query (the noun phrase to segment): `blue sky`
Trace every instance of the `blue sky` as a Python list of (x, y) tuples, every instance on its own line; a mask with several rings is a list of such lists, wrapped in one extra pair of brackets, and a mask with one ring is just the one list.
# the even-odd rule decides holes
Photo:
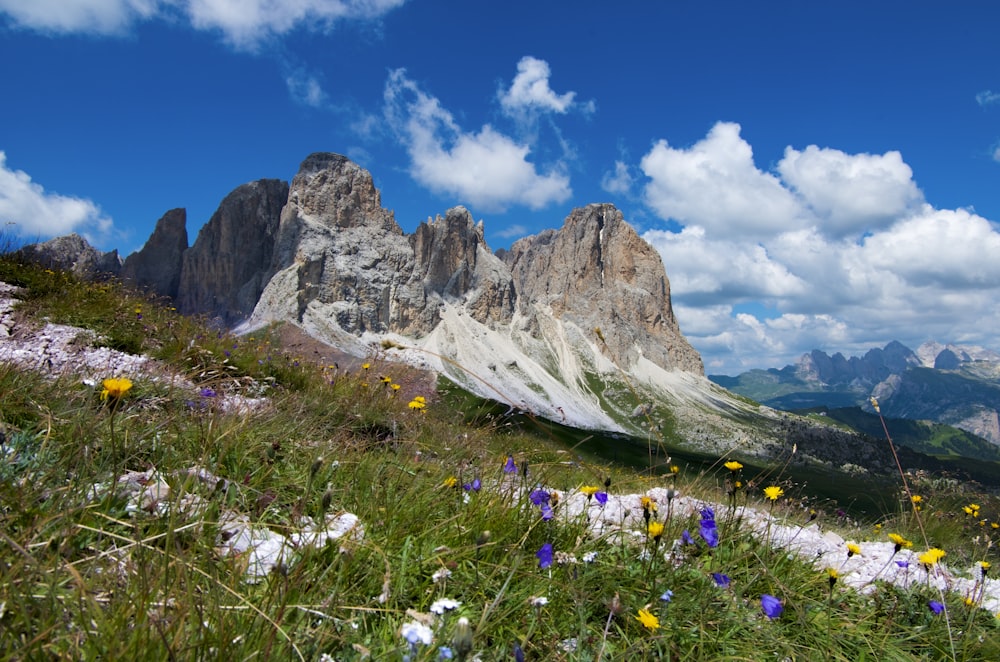
[(995, 37), (1000, 8), (993, 2), (619, 2), (455, 2), (412, 0), (0, 0), (0, 61), (4, 61), (0, 107), (0, 223), (28, 240), (79, 231), (102, 249), (137, 250), (165, 210), (186, 207), (191, 242), (225, 195), (239, 184), (265, 177), (291, 180), (303, 158), (313, 151), (344, 152), (369, 170), (404, 231), (460, 203), (483, 221), (493, 250), (545, 228), (559, 227), (572, 208), (592, 202), (613, 202), (663, 256), (682, 330), (705, 358), (707, 372), (733, 374), (751, 367), (781, 366), (813, 348), (852, 354), (898, 339), (914, 348), (926, 339), (1000, 348), (1000, 44)]

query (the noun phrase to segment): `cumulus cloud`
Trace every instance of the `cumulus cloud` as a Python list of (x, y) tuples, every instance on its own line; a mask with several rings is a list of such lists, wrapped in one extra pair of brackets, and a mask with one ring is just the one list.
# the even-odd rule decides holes
[(6, 165), (6, 154), (0, 150), (0, 221), (7, 225), (4, 230), (12, 230), (16, 234), (27, 239), (46, 238), (70, 233), (94, 231), (103, 235), (111, 229), (112, 221), (104, 215), (96, 204), (90, 200), (48, 192), (23, 171), (9, 169)]
[(634, 182), (630, 167), (623, 161), (615, 161), (615, 166), (614, 171), (605, 172), (600, 183), (603, 190), (609, 193), (626, 196), (630, 195)]
[(856, 354), (897, 339), (914, 348), (927, 339), (997, 346), (993, 330), (1000, 321), (1000, 262), (1000, 227), (968, 210), (940, 210), (926, 203), (900, 153), (852, 154), (813, 145), (800, 150), (788, 147), (773, 173), (756, 168), (750, 146), (739, 137), (739, 125), (719, 123), (701, 141), (688, 148), (671, 147), (664, 141), (657, 142), (642, 160), (647, 204), (663, 219), (681, 222), (681, 231), (649, 230), (642, 236), (659, 250), (671, 281), (673, 303), (683, 331), (703, 355), (709, 372), (733, 374), (754, 367), (780, 367), (814, 348)]
[(17, 27), (49, 33), (81, 33), (105, 35), (125, 32), (136, 23), (160, 16), (183, 16), (196, 29), (220, 32), (227, 43), (242, 49), (254, 49), (267, 39), (284, 35), (298, 28), (328, 32), (338, 21), (375, 19), (403, 4), (406, 0), (238, 0), (0, 0), (0, 11), (6, 13)]
[(530, 56), (524, 56), (518, 63), (517, 68), (518, 72), (509, 88), (498, 92), (498, 98), (504, 111), (511, 114), (527, 110), (565, 114), (573, 104), (576, 92), (557, 94), (549, 87), (550, 68), (547, 62)]
[(562, 164), (558, 163), (541, 173), (527, 158), (531, 150), (530, 145), (517, 142), (486, 124), (476, 132), (466, 132), (456, 122), (451, 113), (442, 107), (438, 99), (422, 91), (417, 84), (408, 78), (404, 70), (398, 69), (389, 74), (384, 93), (386, 119), (405, 145), (411, 159), (410, 174), (415, 180), (437, 193), (450, 195), (487, 211), (500, 212), (512, 205), (521, 205), (538, 210), (550, 204), (567, 200), (571, 194), (569, 179)]
[(809, 209), (819, 217), (822, 230), (836, 236), (852, 235), (890, 222), (922, 202), (922, 195), (912, 179), (912, 171), (897, 150), (880, 155), (865, 154), (849, 155), (837, 149), (823, 149), (811, 144), (802, 152), (787, 146), (783, 159), (776, 165), (783, 182), (802, 197)]
[(645, 203), (662, 218), (675, 220), (681, 223), (698, 225), (713, 233), (748, 236), (777, 233), (804, 224), (807, 220), (805, 211), (792, 192), (785, 188), (777, 177), (756, 168), (750, 145), (741, 138), (739, 124), (720, 122), (712, 128), (706, 138), (687, 149), (671, 147), (665, 140), (659, 140), (640, 162), (641, 169), (650, 180), (645, 189)]

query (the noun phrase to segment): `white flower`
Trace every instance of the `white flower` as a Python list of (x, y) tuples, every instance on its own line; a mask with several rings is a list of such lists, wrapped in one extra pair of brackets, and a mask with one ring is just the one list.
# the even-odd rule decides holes
[(548, 602), (548, 598), (544, 596), (537, 596), (529, 598), (529, 602), (532, 606), (537, 607), (545, 606)]
[(461, 602), (448, 598), (440, 598), (432, 603), (430, 607), (430, 611), (436, 614), (441, 615), (446, 611), (458, 608), (461, 604)]
[(416, 621), (412, 621), (403, 625), (400, 632), (401, 636), (411, 644), (415, 645), (419, 643), (426, 645), (430, 645), (433, 640), (433, 632), (429, 627)]
[(436, 583), (442, 582), (451, 576), (452, 574), (450, 570), (446, 568), (442, 568), (432, 573), (432, 580)]
[(592, 563), (596, 558), (599, 552), (595, 551), (591, 551), (584, 554), (582, 558), (585, 563)]

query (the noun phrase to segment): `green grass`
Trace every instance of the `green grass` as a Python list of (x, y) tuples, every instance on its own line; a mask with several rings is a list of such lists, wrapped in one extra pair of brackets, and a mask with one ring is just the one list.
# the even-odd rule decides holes
[[(562, 491), (562, 502), (584, 485), (604, 486), (614, 495), (665, 487), (725, 504), (727, 474), (716, 457), (682, 458), (656, 438), (618, 446), (619, 457), (607, 456), (616, 440), (540, 422), (509, 424), (496, 410), (443, 389), (422, 412), (407, 407), (416, 392), (395, 394), (372, 375), (392, 375), (399, 367), (373, 361), (371, 370), (337, 371), (287, 355), (268, 334), (242, 339), (208, 329), (116, 284), (91, 285), (0, 259), (0, 275), (28, 288), (23, 315), (88, 326), (111, 344), (149, 353), (192, 381), (194, 387), (141, 377), (121, 399), (108, 398), (70, 374), (56, 379), (0, 364), (0, 569), (0, 659), (235, 659), (438, 660), (442, 646), (456, 647), (460, 618), (468, 619), (472, 634), (469, 659), (511, 660), (515, 645), (533, 660), (658, 659), (685, 660), (754, 659), (879, 660), (1000, 658), (1000, 631), (995, 616), (947, 595), (947, 619), (926, 608), (939, 594), (919, 585), (905, 590), (877, 583), (869, 595), (830, 585), (825, 574), (763, 541), (720, 508), (718, 547), (694, 546), (663, 556), (684, 529), (698, 531), (698, 517), (668, 517), (663, 503), (653, 519), (666, 527), (660, 542), (651, 540), (638, 510), (620, 524), (638, 536), (591, 535), (584, 516), (545, 521), (527, 495), (537, 484)], [(924, 521), (931, 543), (949, 550), (948, 561), (996, 560), (992, 528), (961, 514), (961, 506), (975, 498), (987, 519), (1000, 518), (997, 499), (930, 476), (910, 477), (926, 501)], [(358, 516), (364, 535), (298, 548), (257, 583), (244, 574), (249, 557), (221, 552), (220, 536), (228, 520), (240, 516), (260, 530), (291, 535), (311, 522), (349, 512)], [(795, 523), (803, 518), (800, 499), (809, 495), (826, 525), (856, 539), (885, 537), (868, 523), (853, 529), (785, 467), (748, 467), (742, 471), (758, 483), (738, 493), (753, 505), (765, 484), (784, 484), (789, 495), (775, 504), (774, 513)], [(920, 540), (914, 516), (899, 505), (898, 488), (877, 517), (883, 528)], [(131, 472), (152, 471), (170, 488), (139, 507), (124, 487)], [(400, 635), (405, 623), (427, 621), (435, 642), (411, 648)], [(266, 396), (267, 404), (250, 412), (224, 410), (221, 399)], [(546, 544), (576, 560), (541, 569), (536, 552)], [(773, 620), (763, 615), (759, 601), (765, 593), (782, 599), (785, 611)], [(462, 604), (440, 616), (429, 613), (435, 601), (446, 596)], [(660, 628), (646, 629), (636, 617), (643, 608), (658, 618)], [(190, 472), (201, 468), (221, 480), (207, 483)], [(730, 576), (729, 587), (717, 587), (712, 572)], [(513, 474), (502, 469), (510, 455), (519, 467)], [(478, 477), (480, 491), (461, 489)], [(665, 457), (680, 467), (671, 474)]]

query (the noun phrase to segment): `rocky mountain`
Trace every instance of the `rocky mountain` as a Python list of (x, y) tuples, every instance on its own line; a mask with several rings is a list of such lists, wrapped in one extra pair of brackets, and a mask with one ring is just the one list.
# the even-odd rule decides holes
[(951, 345), (927, 342), (914, 351), (894, 340), (882, 349), (874, 348), (861, 357), (846, 358), (840, 353), (829, 356), (818, 349), (806, 354), (795, 364), (780, 369), (754, 370), (735, 377), (711, 376), (712, 380), (728, 389), (780, 409), (792, 410), (819, 407), (859, 407), (866, 411), (873, 411), (868, 398), (877, 397), (883, 414), (896, 418), (933, 421), (961, 429), (1000, 445), (1000, 354), (978, 347)]
[[(161, 218), (146, 245), (121, 265), (120, 276), (136, 285), (173, 299), (182, 313), (204, 315), (241, 333), (274, 323), (293, 325), (313, 338), (358, 356), (377, 361), (401, 362), (434, 371), (469, 392), (507, 404), (510, 412), (525, 412), (579, 428), (633, 433), (699, 452), (740, 454), (816, 466), (878, 473), (895, 469), (889, 450), (842, 429), (784, 413), (740, 398), (705, 378), (700, 357), (683, 336), (672, 311), (669, 282), (661, 259), (611, 204), (593, 204), (573, 210), (560, 226), (516, 242), (509, 251), (494, 253), (485, 242), (484, 225), (460, 205), (419, 225), (413, 234), (403, 233), (390, 210), (384, 209), (370, 173), (341, 155), (320, 152), (306, 158), (290, 184), (268, 178), (245, 184), (227, 195), (189, 248), (184, 209), (174, 209)], [(842, 373), (858, 379), (881, 379), (880, 369), (816, 355), (801, 369), (819, 378)], [(888, 365), (911, 360), (892, 347), (881, 353)], [(97, 259), (79, 250), (77, 262), (91, 264)]]
[(122, 261), (116, 250), (105, 252), (98, 251), (82, 237), (75, 233), (58, 237), (42, 243), (24, 246), (19, 251), (24, 258), (44, 265), (49, 268), (70, 272), (80, 278), (97, 279), (119, 275), (122, 267)]

